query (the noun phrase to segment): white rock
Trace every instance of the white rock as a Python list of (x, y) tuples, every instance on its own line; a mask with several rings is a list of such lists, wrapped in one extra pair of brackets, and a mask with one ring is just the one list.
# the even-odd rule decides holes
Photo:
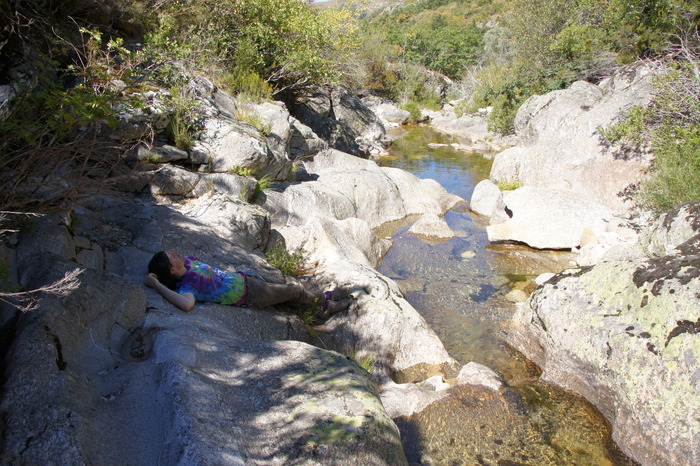
[(472, 196), (470, 206), (471, 210), (481, 215), (491, 217), (497, 209), (499, 203), (502, 199), (502, 195), (500, 189), (494, 183), (489, 180), (481, 180), (475, 187)]
[(494, 182), (509, 181), (527, 185), (575, 191), (591, 200), (605, 205), (617, 214), (626, 214), (632, 205), (631, 201), (617, 195), (630, 185), (643, 179), (650, 160), (648, 154), (638, 153), (632, 158), (617, 153), (616, 148), (605, 145), (598, 129), (619, 120), (624, 111), (632, 106), (646, 104), (651, 98), (649, 67), (633, 65), (619, 71), (612, 79), (597, 86), (586, 82), (576, 82), (568, 89), (531, 97), (519, 109), (515, 121), (516, 131), (520, 144), (502, 152), (495, 157), (490, 176)]
[(570, 249), (579, 246), (583, 231), (587, 228), (597, 233), (606, 231), (607, 222), (613, 218), (612, 212), (604, 206), (591, 201), (574, 192), (526, 186), (505, 194), (504, 201), (507, 207), (514, 215), (504, 223), (487, 226), (487, 233), (490, 241), (518, 241), (538, 249)]
[(475, 362), (471, 362), (462, 367), (459, 373), (457, 379), (459, 385), (463, 384), (478, 385), (484, 386), (492, 390), (497, 391), (503, 387), (503, 381), (501, 377), (491, 369), (481, 364)]
[(447, 239), (455, 237), (455, 233), (443, 218), (431, 213), (423, 215), (421, 218), (412, 225), (408, 232), (419, 237), (429, 239), (433, 238), (440, 239)]

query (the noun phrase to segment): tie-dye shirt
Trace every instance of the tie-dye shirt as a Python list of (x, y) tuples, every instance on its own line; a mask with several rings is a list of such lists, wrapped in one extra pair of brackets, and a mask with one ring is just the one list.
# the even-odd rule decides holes
[(214, 302), (229, 305), (240, 306), (245, 302), (246, 294), (245, 276), (239, 272), (226, 272), (208, 265), (197, 258), (188, 256), (184, 258), (184, 265), (187, 270), (178, 283), (176, 290), (179, 294), (192, 293), (196, 301)]

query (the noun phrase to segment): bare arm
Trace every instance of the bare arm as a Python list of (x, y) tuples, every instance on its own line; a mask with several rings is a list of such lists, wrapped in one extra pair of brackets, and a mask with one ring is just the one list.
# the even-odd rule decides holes
[(144, 280), (145, 285), (156, 290), (170, 303), (185, 311), (189, 311), (194, 307), (195, 301), (194, 295), (191, 293), (185, 293), (181, 294), (167, 287), (160, 282), (155, 274), (151, 273), (146, 276)]

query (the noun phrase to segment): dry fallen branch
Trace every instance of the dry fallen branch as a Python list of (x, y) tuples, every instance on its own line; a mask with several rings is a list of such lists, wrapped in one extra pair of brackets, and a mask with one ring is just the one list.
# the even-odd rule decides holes
[(64, 297), (74, 290), (80, 285), (79, 276), (83, 271), (83, 269), (76, 269), (66, 273), (63, 278), (51, 284), (33, 290), (22, 292), (0, 292), (0, 301), (4, 302), (14, 307), (23, 312), (31, 311), (37, 308), (41, 294)]

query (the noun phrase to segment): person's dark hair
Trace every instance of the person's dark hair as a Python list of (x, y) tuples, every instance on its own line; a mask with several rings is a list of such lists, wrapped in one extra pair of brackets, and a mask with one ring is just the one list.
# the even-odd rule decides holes
[(160, 251), (153, 256), (148, 265), (148, 271), (155, 274), (160, 282), (170, 289), (175, 290), (176, 286), (178, 280), (172, 274), (170, 270), (171, 268), (171, 264), (169, 259), (164, 251)]

